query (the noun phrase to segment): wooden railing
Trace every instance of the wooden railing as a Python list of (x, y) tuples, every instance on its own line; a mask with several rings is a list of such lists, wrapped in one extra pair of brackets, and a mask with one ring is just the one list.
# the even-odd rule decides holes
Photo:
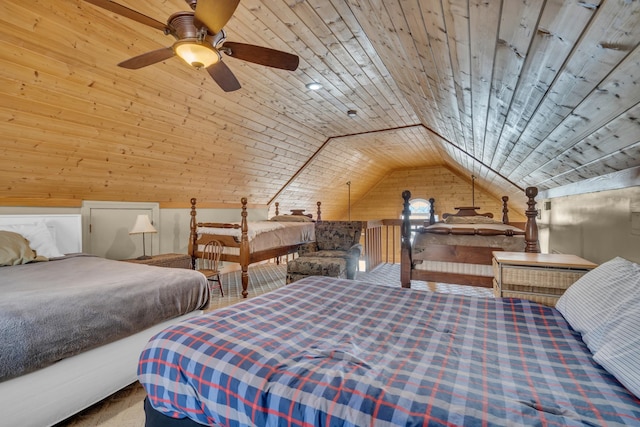
[[(383, 219), (366, 221), (365, 231), (363, 235), (363, 251), (362, 258), (365, 263), (365, 267), (366, 271), (370, 271), (382, 263), (399, 263), (400, 259), (401, 219)], [(424, 219), (411, 220), (411, 225), (416, 228), (424, 225)]]

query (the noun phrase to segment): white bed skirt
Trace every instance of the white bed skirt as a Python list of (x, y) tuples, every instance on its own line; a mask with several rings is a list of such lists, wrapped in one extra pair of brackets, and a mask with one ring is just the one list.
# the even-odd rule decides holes
[(12, 379), (0, 383), (0, 411), (3, 425), (29, 427), (38, 427), (51, 426), (96, 403), (137, 380), (137, 368), (139, 356), (144, 347), (152, 336), (170, 325), (203, 313), (199, 310), (189, 313), (154, 326), (136, 334), (109, 344), (63, 360), (43, 369)]

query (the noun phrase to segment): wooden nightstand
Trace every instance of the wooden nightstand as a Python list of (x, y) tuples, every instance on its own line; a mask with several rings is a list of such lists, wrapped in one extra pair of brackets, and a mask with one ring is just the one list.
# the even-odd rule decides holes
[(597, 265), (591, 262), (574, 255), (564, 254), (548, 254), (494, 251), (493, 256), (493, 267), (494, 273), (493, 288), (495, 297), (514, 297), (532, 300), (552, 307), (568, 287)]
[(122, 261), (128, 262), (156, 266), (175, 268), (191, 269), (191, 256), (186, 254), (178, 254), (172, 253), (170, 254), (161, 254), (153, 256), (149, 259), (140, 260), (138, 259), (127, 259)]

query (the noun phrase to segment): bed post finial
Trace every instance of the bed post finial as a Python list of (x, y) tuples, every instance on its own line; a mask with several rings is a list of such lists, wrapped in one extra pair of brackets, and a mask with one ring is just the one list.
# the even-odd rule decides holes
[(509, 211), (508, 207), (508, 203), (509, 197), (507, 196), (503, 196), (502, 198), (503, 204), (503, 208), (502, 213), (503, 211), (502, 223), (505, 224), (509, 224), (508, 211)]
[(525, 240), (526, 244), (525, 248), (525, 252), (540, 253), (540, 250), (538, 238), (538, 227), (536, 221), (537, 213), (535, 197), (536, 197), (538, 193), (537, 187), (527, 187), (524, 192), (528, 198), (527, 204), (529, 208), (524, 212), (527, 217), (527, 222), (525, 228)]
[(247, 198), (242, 196), (241, 201), (242, 206), (241, 217), (241, 230), (240, 253), (239, 259), (241, 267), (241, 272), (242, 294), (243, 298), (247, 298), (249, 277), (248, 273), (249, 257), (248, 226), (247, 217)]
[(241, 229), (243, 233), (246, 233), (248, 229), (247, 220), (247, 203), (248, 201), (246, 197), (242, 197), (244, 198), (241, 198), (241, 218), (242, 216), (241, 223)]
[(279, 202), (275, 202), (275, 216), (278, 216), (279, 214)]
[(433, 225), (436, 221), (435, 220), (435, 209), (434, 204), (435, 206), (435, 199), (433, 198), (428, 199), (430, 207), (429, 212), (430, 212), (429, 221), (429, 225)]
[(409, 241), (411, 232), (410, 219), (411, 214), (409, 201), (411, 197), (411, 193), (409, 190), (405, 190), (402, 194), (403, 200), (403, 212), (402, 210), (403, 223), (401, 233), (401, 244), (404, 245)]
[(321, 216), (321, 203), (319, 200), (317, 203), (317, 222), (321, 222), (322, 221)]
[(402, 214), (401, 239), (401, 286), (404, 288), (410, 288), (411, 284), (410, 275), (411, 260), (410, 256), (411, 244), (410, 237), (411, 239), (411, 233), (410, 214), (411, 214), (409, 201), (411, 197), (411, 193), (408, 189), (402, 192), (402, 197), (404, 201)]
[(190, 216), (190, 233), (189, 246), (188, 250), (191, 257), (191, 265), (192, 269), (195, 269), (197, 245), (196, 243), (197, 237), (197, 231), (196, 212), (196, 198), (190, 198), (191, 205)]

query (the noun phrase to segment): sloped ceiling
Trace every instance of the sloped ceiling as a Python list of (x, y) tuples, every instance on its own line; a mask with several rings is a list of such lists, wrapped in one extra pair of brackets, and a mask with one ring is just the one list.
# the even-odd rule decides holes
[[(234, 204), (243, 196), (256, 206), (278, 202), (286, 209), (297, 207), (312, 211), (316, 200), (322, 200), (324, 213), (344, 212), (344, 185), (348, 181), (355, 201), (393, 170), (443, 164), (462, 176), (477, 176), (477, 185), (520, 201), (522, 188), (533, 185), (543, 190), (640, 165), (640, 0), (573, 1), (541, 0), (468, 1), (464, 0), (243, 0), (225, 28), (229, 39), (299, 54), (300, 68), (291, 73), (224, 57), (243, 89), (225, 94), (203, 70), (195, 70), (175, 58), (134, 71), (116, 67), (124, 59), (173, 44), (173, 37), (80, 0), (1, 1), (0, 6), (0, 169), (3, 175), (0, 204), (77, 206), (81, 200), (157, 201), (163, 206), (186, 206), (192, 196), (203, 206)], [(148, 1), (118, 0), (121, 4), (164, 23), (172, 13), (189, 9), (183, 0)], [(324, 87), (314, 92), (304, 87), (314, 80)], [(357, 117), (347, 117), (347, 110), (357, 110)]]

